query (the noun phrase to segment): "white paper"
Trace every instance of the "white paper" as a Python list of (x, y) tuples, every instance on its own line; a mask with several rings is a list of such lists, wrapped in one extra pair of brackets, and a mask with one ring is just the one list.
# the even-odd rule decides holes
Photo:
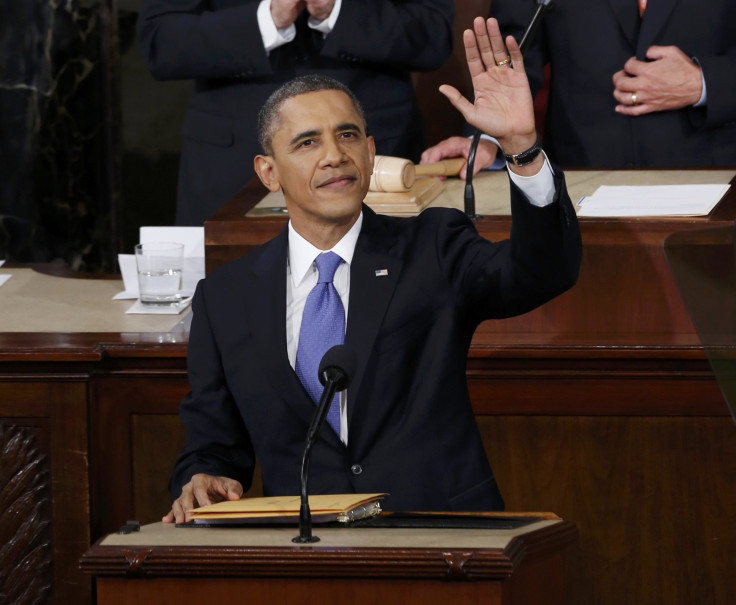
[(0, 276), (0, 286), (1, 286), (9, 280), (12, 276), (12, 274), (3, 274), (1, 275)]
[(720, 200), (729, 188), (727, 184), (702, 184), (696, 185), (630, 186), (600, 186), (592, 196), (583, 197), (578, 203), (579, 208), (578, 216), (597, 217), (691, 216), (703, 216), (708, 214)]
[(122, 299), (133, 299), (138, 298), (139, 292), (137, 277), (137, 271), (135, 258), (135, 254), (118, 254), (118, 262), (124, 284), (124, 291), (120, 292), (113, 296), (113, 300)]
[[(184, 243), (182, 281), (181, 292), (183, 296), (191, 297), (199, 280), (203, 278), (205, 273), (204, 250), (204, 227), (141, 227), (139, 238), (140, 243), (153, 242), (177, 242)], [(118, 254), (119, 265), (124, 284), (124, 290), (116, 294), (112, 299), (136, 299), (139, 295), (137, 268), (134, 254)]]
[(171, 227), (145, 226), (140, 228), (139, 233), (139, 243), (154, 242), (176, 242), (184, 244), (183, 257), (200, 257), (204, 258), (204, 227)]

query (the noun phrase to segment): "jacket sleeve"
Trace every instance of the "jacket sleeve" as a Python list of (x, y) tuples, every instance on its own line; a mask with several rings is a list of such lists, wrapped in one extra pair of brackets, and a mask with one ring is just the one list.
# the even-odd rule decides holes
[[(711, 127), (736, 121), (736, 60), (736, 31), (734, 31), (731, 38), (733, 46), (727, 53), (716, 56), (697, 57), (703, 71), (707, 91), (706, 126)], [(736, 30), (736, 26), (731, 28)]]
[(144, 0), (137, 22), (138, 37), (144, 58), (155, 79), (239, 78), (271, 73), (271, 65), (264, 49), (256, 15), (258, 1), (246, 1), (235, 7), (212, 10), (207, 0)]
[(526, 313), (547, 302), (573, 286), (577, 281), (582, 255), (582, 246), (578, 221), (565, 185), (563, 172), (555, 170), (555, 197), (553, 203), (543, 207), (533, 206), (514, 182), (510, 182), (512, 219), (511, 231), (508, 239), (492, 242), (481, 237), (463, 214), (457, 212), (458, 219), (448, 222), (437, 235), (443, 271), (456, 297), (456, 301), (475, 325), (486, 319), (497, 319)]
[(176, 462), (170, 485), (172, 499), (178, 498), (182, 488), (194, 474), (203, 473), (235, 479), (242, 484), (244, 492), (250, 488), (255, 464), (255, 456), (250, 437), (228, 388), (223, 370), (220, 353), (211, 330), (203, 289), (204, 279), (198, 284), (193, 301), (193, 314), (188, 347), (188, 360), (190, 391), (183, 399), (180, 406), (180, 419), (186, 430), (186, 440), (185, 445)]

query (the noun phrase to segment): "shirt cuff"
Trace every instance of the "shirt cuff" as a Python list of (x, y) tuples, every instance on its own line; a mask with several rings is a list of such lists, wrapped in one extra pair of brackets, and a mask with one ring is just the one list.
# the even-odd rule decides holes
[(701, 70), (702, 92), (699, 100), (694, 105), (694, 107), (700, 107), (706, 105), (707, 101), (707, 97), (706, 84), (703, 70), (701, 65), (697, 58), (693, 56), (692, 60), (699, 66)]
[[(483, 170), (500, 170), (505, 167), (506, 163), (501, 153), (497, 153), (495, 158), (493, 162), (489, 165), (481, 168)], [(493, 137), (482, 132), (481, 137), (483, 139), (492, 142), (501, 150), (501, 148), (497, 140)]]
[(544, 165), (536, 175), (530, 176), (525, 176), (519, 175), (510, 170), (508, 171), (509, 177), (519, 188), (526, 196), (531, 204), (538, 207), (544, 207), (550, 204), (554, 201), (555, 189), (553, 171), (545, 152), (543, 151), (545, 161)]
[(329, 34), (334, 29), (341, 7), (341, 0), (336, 0), (331, 12), (327, 18), (323, 20), (318, 20), (313, 17), (308, 18), (308, 26), (312, 29), (321, 32), (325, 36)]
[(258, 24), (261, 34), (264, 48), (267, 54), (277, 48), (294, 40), (296, 33), (296, 26), (293, 24), (285, 28), (276, 28), (270, 12), (271, 0), (261, 0), (257, 10), (257, 16)]

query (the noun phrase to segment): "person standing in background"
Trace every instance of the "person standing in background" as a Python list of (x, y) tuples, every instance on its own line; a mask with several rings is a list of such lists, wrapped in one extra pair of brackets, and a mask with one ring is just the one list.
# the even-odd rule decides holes
[(451, 53), (454, 6), (453, 0), (375, 0), (371, 2), (348, 0), (144, 0), (136, 26), (143, 54), (154, 79), (195, 79), (195, 87), (182, 129), (183, 139), (178, 181), (176, 223), (180, 225), (201, 225), (253, 176), (252, 159), (259, 151), (254, 116), (270, 94), (283, 83), (299, 75), (318, 73), (338, 79), (354, 91), (364, 108), (379, 153), (418, 160), (423, 145), (421, 120), (409, 72), (437, 69)]
[[(547, 11), (537, 35), (525, 54), (525, 65), (534, 95), (543, 84), (545, 64), (549, 64), (550, 78), (543, 144), (551, 160), (563, 166), (594, 166), (599, 167), (736, 165), (736, 3), (732, 0), (651, 0), (559, 0)], [(537, 7), (536, 0), (492, 0), (490, 14), (498, 19), (504, 31), (521, 38)], [(432, 162), (445, 157), (467, 156), (470, 143), (466, 138), (452, 137), (423, 152), (422, 162)], [(481, 141), (475, 164), (476, 171), (493, 164), (498, 148), (490, 141)]]

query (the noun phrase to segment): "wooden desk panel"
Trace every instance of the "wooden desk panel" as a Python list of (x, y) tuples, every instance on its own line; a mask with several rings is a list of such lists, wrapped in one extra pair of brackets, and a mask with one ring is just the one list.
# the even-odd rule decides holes
[(0, 375), (0, 520), (0, 537), (3, 553), (0, 575), (0, 593), (11, 603), (47, 602), (84, 604), (90, 602), (90, 580), (79, 571), (76, 561), (90, 544), (88, 451), (86, 428), (86, 389), (84, 381), (77, 376), (40, 376), (25, 374), (14, 376)]

